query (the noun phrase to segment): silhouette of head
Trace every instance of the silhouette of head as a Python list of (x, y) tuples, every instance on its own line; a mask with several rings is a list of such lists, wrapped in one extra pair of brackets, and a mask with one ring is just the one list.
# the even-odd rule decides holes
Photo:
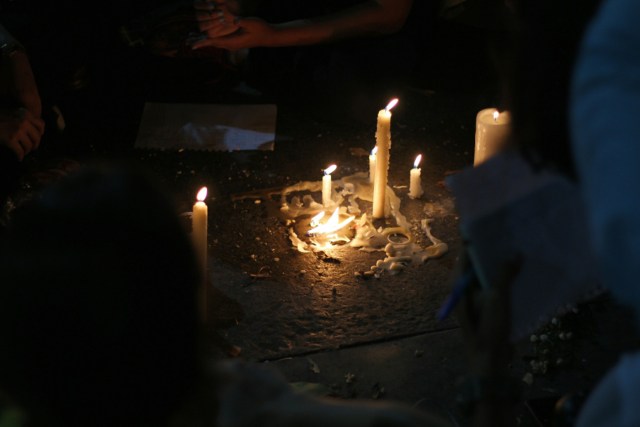
[(70, 175), (15, 211), (2, 250), (3, 277), (0, 289), (0, 387), (24, 409), (35, 425), (160, 425), (193, 387), (198, 375), (197, 336), (197, 288), (200, 278), (192, 246), (171, 201), (147, 176), (126, 167), (89, 167)]

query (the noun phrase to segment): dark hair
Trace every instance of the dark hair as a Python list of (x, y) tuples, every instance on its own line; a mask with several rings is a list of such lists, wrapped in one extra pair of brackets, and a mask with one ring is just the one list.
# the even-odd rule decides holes
[(3, 278), (0, 290), (0, 387), (24, 408), (36, 425), (160, 425), (193, 388), (199, 375), (198, 346), (197, 288), (200, 278), (191, 243), (172, 202), (148, 176), (124, 166), (86, 168), (75, 173), (16, 210), (10, 223), (2, 257)]

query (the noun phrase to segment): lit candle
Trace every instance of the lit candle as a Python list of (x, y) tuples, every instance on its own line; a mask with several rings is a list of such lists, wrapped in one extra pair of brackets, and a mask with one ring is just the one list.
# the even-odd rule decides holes
[(510, 129), (510, 117), (509, 112), (505, 111), (501, 113), (495, 108), (486, 108), (477, 113), (476, 120), (475, 147), (474, 166), (483, 162), (498, 152), (502, 149), (508, 137)]
[(418, 198), (422, 196), (423, 192), (421, 185), (421, 169), (418, 167), (421, 161), (422, 155), (418, 155), (414, 162), (414, 167), (410, 171), (410, 180), (409, 197), (413, 199)]
[(391, 124), (391, 114), (390, 110), (398, 103), (398, 99), (393, 99), (385, 108), (379, 111), (377, 120), (376, 145), (378, 149), (376, 156), (376, 164), (374, 180), (373, 203), (373, 218), (381, 218), (385, 217), (385, 194), (386, 188), (390, 154), (391, 138), (390, 126)]
[(332, 186), (331, 173), (336, 170), (337, 166), (335, 164), (330, 166), (324, 170), (324, 174), (322, 182), (322, 202), (324, 207), (329, 207), (332, 203)]
[(204, 201), (207, 196), (207, 187), (202, 187), (197, 194), (197, 202), (193, 205), (192, 216), (192, 237), (194, 244), (197, 258), (201, 265), (203, 273), (203, 283), (200, 296), (201, 308), (201, 314), (204, 320), (206, 320), (206, 304), (207, 298), (206, 293), (207, 279), (207, 256), (208, 226), (208, 207)]
[(372, 185), (374, 182), (376, 163), (376, 154), (378, 149), (376, 145), (372, 150), (370, 155), (369, 156), (369, 181)]

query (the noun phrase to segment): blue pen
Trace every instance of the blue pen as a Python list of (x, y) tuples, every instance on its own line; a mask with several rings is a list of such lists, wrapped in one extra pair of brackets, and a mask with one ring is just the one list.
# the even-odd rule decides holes
[(461, 299), (465, 291), (475, 278), (475, 274), (473, 268), (471, 268), (458, 277), (455, 282), (451, 293), (439, 311), (437, 316), (437, 320), (441, 321), (447, 318)]

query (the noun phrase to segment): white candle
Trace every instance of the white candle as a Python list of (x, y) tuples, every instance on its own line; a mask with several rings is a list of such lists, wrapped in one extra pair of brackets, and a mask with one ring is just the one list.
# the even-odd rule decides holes
[(337, 166), (335, 164), (330, 166), (324, 170), (324, 174), (322, 182), (322, 202), (324, 207), (330, 207), (332, 203), (332, 186), (331, 173), (336, 170)]
[(414, 167), (410, 171), (410, 178), (409, 197), (413, 199), (418, 198), (422, 196), (423, 192), (421, 184), (421, 169), (418, 167), (421, 161), (422, 155), (418, 155), (414, 162)]
[(374, 182), (376, 164), (376, 160), (377, 146), (372, 149), (370, 156), (369, 154), (369, 181), (372, 185)]
[(391, 124), (391, 114), (390, 110), (399, 102), (396, 98), (389, 103), (385, 109), (379, 111), (377, 120), (376, 145), (378, 149), (376, 156), (376, 164), (374, 180), (373, 203), (373, 218), (385, 218), (385, 193), (386, 189), (390, 154), (391, 140), (390, 126)]
[(508, 111), (499, 112), (496, 108), (486, 108), (477, 113), (476, 120), (475, 147), (474, 166), (483, 162), (498, 152), (502, 149), (508, 137), (510, 129), (510, 115)]
[(206, 293), (207, 279), (207, 253), (208, 231), (208, 207), (204, 201), (207, 196), (207, 187), (202, 187), (197, 194), (197, 202), (193, 205), (192, 216), (192, 237), (194, 244), (197, 257), (203, 272), (203, 284), (201, 290), (200, 300), (201, 306), (201, 314), (203, 319), (206, 320), (206, 304), (207, 298)]

